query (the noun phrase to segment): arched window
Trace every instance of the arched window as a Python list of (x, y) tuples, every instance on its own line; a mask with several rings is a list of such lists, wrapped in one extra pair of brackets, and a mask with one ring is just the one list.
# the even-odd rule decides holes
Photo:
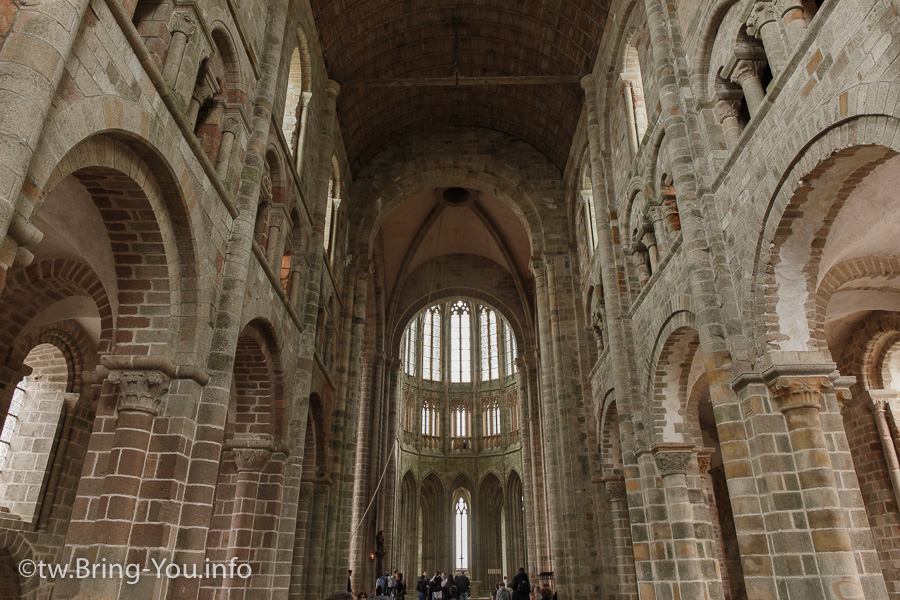
[(494, 311), (490, 310), (486, 307), (482, 307), (480, 312), (481, 334), (481, 381), (489, 381), (499, 379), (500, 375), (499, 356), (499, 336), (497, 316)]
[(423, 356), (422, 361), (423, 375), (423, 379), (434, 381), (440, 381), (441, 377), (441, 316), (439, 307), (435, 306), (430, 309), (425, 313), (423, 321)]
[(422, 434), (426, 436), (437, 436), (437, 420), (436, 422), (437, 409), (432, 399), (430, 398), (424, 398), (422, 406)]
[(450, 366), (450, 380), (454, 383), (471, 382), (471, 373), (470, 342), (471, 338), (470, 329), (470, 311), (468, 303), (458, 301), (451, 306), (451, 319), (450, 323), (451, 333), (451, 340), (450, 349), (451, 353)]
[(505, 359), (506, 375), (509, 376), (515, 374), (514, 366), (514, 362), (516, 354), (516, 342), (511, 328), (508, 324), (504, 324), (505, 338)]
[(500, 403), (498, 397), (493, 396), (485, 401), (483, 414), (484, 422), (484, 428), (485, 436), (493, 436), (501, 434), (500, 419)]
[(2, 471), (8, 458), (12, 439), (18, 429), (19, 417), (25, 397), (25, 392), (28, 378), (24, 377), (21, 382), (15, 388), (5, 421), (0, 436), (0, 471)]
[(405, 372), (409, 375), (415, 375), (416, 371), (416, 352), (418, 317), (410, 323), (405, 336)]
[(457, 438), (460, 442), (452, 444), (456, 448), (466, 448), (467, 444), (464, 441), (470, 436), (469, 417), (469, 402), (459, 399), (454, 399), (451, 406), (452, 432), (452, 437)]
[(582, 180), (581, 194), (584, 208), (585, 220), (585, 238), (587, 243), (589, 254), (596, 248), (598, 235), (596, 222), (595, 207), (592, 190), (590, 166), (586, 165), (583, 173)]
[(456, 568), (461, 570), (468, 568), (468, 517), (469, 509), (468, 504), (464, 498), (460, 496), (455, 505), (455, 535), (456, 541), (455, 548), (455, 560)]
[(332, 174), (329, 184), (325, 220), (325, 226), (323, 243), (328, 257), (333, 259), (335, 243), (335, 233), (337, 216), (341, 201), (340, 196), (340, 180), (336, 158), (333, 158), (333, 167)]
[(648, 124), (648, 117), (645, 98), (643, 81), (639, 55), (633, 35), (625, 47), (621, 75), (624, 85), (623, 93), (630, 129), (630, 139), (633, 152), (636, 152), (641, 140), (645, 134)]
[(296, 158), (297, 150), (297, 140), (303, 107), (302, 98), (302, 60), (299, 47), (295, 47), (291, 57), (289, 74), (282, 126), (282, 130), (286, 140), (290, 144)]

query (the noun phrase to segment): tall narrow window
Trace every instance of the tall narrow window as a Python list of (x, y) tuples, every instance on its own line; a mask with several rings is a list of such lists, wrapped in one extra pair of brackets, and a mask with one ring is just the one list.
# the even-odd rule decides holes
[(516, 354), (516, 350), (515, 339), (512, 330), (508, 324), (504, 324), (505, 336), (505, 359), (506, 375), (509, 376), (514, 374), (514, 362)]
[(441, 365), (441, 318), (440, 309), (436, 306), (430, 309), (425, 313), (423, 321), (423, 356), (422, 360), (423, 378), (427, 380), (436, 381), (440, 381)]
[(462, 301), (458, 301), (451, 306), (451, 359), (450, 363), (451, 371), (451, 383), (471, 382), (470, 334), (469, 305)]
[(437, 414), (436, 407), (430, 398), (426, 398), (423, 402), (422, 409), (422, 434), (428, 436), (437, 436), (436, 415)]
[(498, 397), (493, 397), (485, 401), (484, 408), (484, 431), (486, 436), (494, 436), (501, 433), (500, 422), (500, 403)]
[(468, 406), (463, 402), (459, 402), (453, 409), (453, 437), (462, 438), (468, 437)]
[(495, 312), (483, 306), (480, 312), (481, 336), (481, 381), (488, 381), (499, 379), (500, 375), (498, 340), (498, 320)]
[(25, 397), (25, 387), (27, 384), (27, 378), (26, 376), (18, 386), (14, 390), (7, 416), (0, 434), (0, 471), (4, 468), (9, 454), (10, 446), (13, 437), (18, 429), (19, 417)]
[(333, 167), (332, 174), (329, 184), (326, 208), (324, 237), (323, 240), (324, 247), (330, 258), (333, 257), (334, 252), (336, 232), (336, 222), (341, 200), (340, 197), (340, 182), (338, 172), (336, 159), (333, 159)]
[(456, 561), (456, 569), (468, 569), (468, 504), (461, 495), (456, 502), (455, 511), (456, 515), (455, 519), (456, 525)]
[(416, 371), (416, 351), (417, 335), (418, 317), (410, 323), (406, 333), (405, 344), (405, 367), (407, 375), (415, 375)]
[(627, 43), (623, 56), (623, 67), (621, 75), (624, 85), (624, 100), (628, 118), (630, 131), (630, 140), (633, 153), (636, 152), (648, 126), (648, 117), (639, 55), (634, 38)]
[(283, 133), (286, 140), (296, 154), (296, 141), (303, 107), (301, 102), (302, 94), (302, 61), (299, 47), (295, 47), (291, 57), (289, 76), (282, 126)]
[(584, 205), (585, 221), (585, 232), (589, 253), (595, 249), (597, 244), (597, 230), (595, 212), (595, 207), (592, 190), (591, 181), (590, 166), (586, 166), (583, 177), (581, 194)]

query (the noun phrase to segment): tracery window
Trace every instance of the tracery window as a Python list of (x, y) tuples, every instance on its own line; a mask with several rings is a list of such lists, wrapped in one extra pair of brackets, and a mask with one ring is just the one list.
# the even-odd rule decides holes
[(435, 306), (430, 309), (425, 313), (423, 321), (423, 356), (422, 360), (423, 376), (423, 380), (440, 381), (441, 363), (441, 315), (439, 307)]
[(589, 252), (593, 252), (597, 245), (598, 239), (595, 212), (595, 205), (592, 191), (590, 170), (590, 166), (586, 166), (583, 174), (581, 195), (584, 204), (585, 224), (585, 235)]
[(428, 436), (437, 436), (437, 421), (436, 423), (437, 410), (436, 406), (431, 398), (424, 398), (422, 406), (422, 434)]
[(470, 329), (470, 311), (468, 303), (460, 300), (453, 304), (450, 310), (451, 314), (450, 327), (451, 331), (450, 358), (450, 382), (455, 383), (471, 382), (471, 371), (470, 342), (471, 338)]
[(341, 202), (340, 196), (340, 183), (336, 159), (333, 157), (333, 165), (332, 174), (329, 182), (328, 195), (326, 207), (325, 224), (323, 243), (329, 258), (333, 258), (334, 253), (338, 210)]
[(495, 380), (500, 378), (499, 352), (499, 341), (498, 320), (495, 312), (483, 306), (480, 311), (481, 335), (481, 381), (488, 381)]
[(418, 318), (413, 320), (407, 330), (405, 337), (405, 372), (409, 375), (414, 376), (416, 372), (416, 350), (417, 334)]
[(511, 328), (508, 324), (504, 324), (505, 338), (505, 361), (506, 375), (509, 376), (515, 374), (514, 366), (514, 362), (516, 354), (516, 342)]
[(468, 568), (468, 514), (469, 510), (468, 505), (464, 497), (460, 496), (455, 505), (455, 533), (456, 543), (455, 560), (456, 568), (461, 570)]
[(0, 433), (0, 471), (4, 468), (9, 454), (11, 441), (18, 428), (19, 417), (25, 397), (25, 388), (27, 384), (27, 378), (26, 376), (18, 386), (14, 390), (13, 395), (3, 427)]
[(485, 401), (483, 414), (484, 418), (484, 428), (485, 436), (492, 436), (501, 434), (500, 419), (500, 403), (498, 397), (491, 397)]
[(454, 406), (452, 410), (453, 437), (458, 438), (465, 438), (469, 436), (469, 409), (467, 403), (463, 402), (457, 402)]

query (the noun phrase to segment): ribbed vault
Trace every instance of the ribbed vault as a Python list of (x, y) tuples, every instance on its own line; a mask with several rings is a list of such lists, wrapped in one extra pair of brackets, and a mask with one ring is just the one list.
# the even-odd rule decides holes
[[(447, 125), (464, 125), (491, 128), (518, 137), (544, 152), (562, 171), (581, 109), (580, 76), (587, 74), (596, 55), (606, 17), (608, 0), (545, 0), (541, 2), (514, 0), (311, 0), (330, 76), (343, 86), (338, 101), (339, 121), (352, 168), (356, 171), (383, 147), (414, 132)], [(504, 78), (489, 83), (471, 78)]]

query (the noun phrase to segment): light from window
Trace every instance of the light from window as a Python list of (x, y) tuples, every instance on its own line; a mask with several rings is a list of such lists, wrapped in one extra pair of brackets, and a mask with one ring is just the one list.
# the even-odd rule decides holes
[(456, 517), (456, 569), (468, 569), (468, 505), (463, 497), (459, 497), (455, 507)]
[(417, 332), (418, 318), (415, 318), (410, 324), (407, 330), (405, 340), (406, 347), (405, 350), (405, 367), (407, 375), (415, 375), (416, 369), (415, 358), (416, 360), (416, 352)]
[(458, 301), (451, 306), (451, 364), (451, 382), (457, 383), (470, 382), (471, 378), (470, 338), (469, 305), (462, 301)]
[(428, 436), (436, 436), (436, 408), (430, 399), (426, 399), (423, 403), (422, 412), (422, 434)]
[(4, 469), (9, 454), (11, 441), (18, 428), (19, 417), (25, 397), (25, 387), (27, 384), (27, 376), (22, 381), (15, 389), (11, 400), (6, 419), (0, 432), (0, 470)]
[(463, 438), (468, 436), (468, 410), (463, 404), (459, 404), (453, 411), (453, 421), (454, 437)]
[(484, 428), (486, 436), (492, 436), (501, 434), (500, 421), (500, 412), (499, 399), (494, 398), (486, 402), (484, 409)]
[(300, 121), (300, 115), (302, 108), (301, 100), (302, 90), (302, 62), (299, 48), (295, 47), (292, 54), (289, 73), (288, 89), (285, 101), (285, 107), (282, 126), (284, 135), (289, 145), (293, 145), (295, 139), (297, 135), (297, 131)]
[(589, 251), (593, 252), (597, 245), (597, 230), (595, 212), (595, 206), (592, 191), (590, 168), (586, 166), (583, 178), (582, 190), (581, 194), (584, 202), (586, 237)]
[(505, 364), (507, 377), (514, 374), (514, 361), (516, 354), (516, 345), (514, 336), (511, 328), (508, 324), (504, 324), (505, 336), (505, 345), (506, 359)]
[(497, 316), (495, 312), (484, 307), (482, 307), (480, 315), (481, 329), (481, 377), (482, 381), (488, 381), (499, 379), (500, 373), (498, 350), (499, 341)]
[(290, 291), (291, 257), (291, 251), (289, 249), (284, 253), (281, 264), (280, 281), (283, 290), (287, 295)]
[(340, 204), (339, 191), (339, 186), (336, 161), (329, 182), (325, 221), (325, 225), (323, 245), (330, 258), (333, 254), (336, 222), (337, 210)]
[(440, 309), (436, 306), (425, 312), (423, 323), (423, 378), (427, 380), (436, 381), (440, 381), (441, 361), (441, 318)]

